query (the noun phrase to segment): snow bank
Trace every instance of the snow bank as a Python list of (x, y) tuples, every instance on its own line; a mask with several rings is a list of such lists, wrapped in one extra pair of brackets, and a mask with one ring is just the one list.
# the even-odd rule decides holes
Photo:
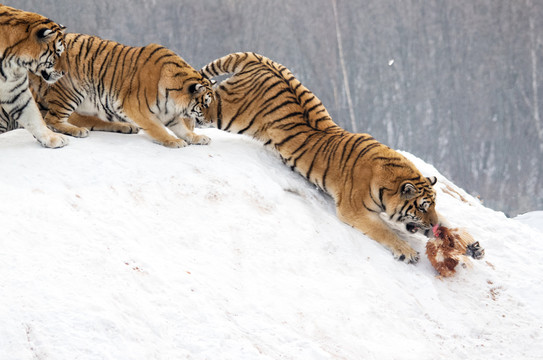
[(539, 230), (541, 232), (543, 237), (543, 211), (534, 211), (532, 212), (531, 212), (519, 215), (516, 217), (514, 219), (519, 221), (532, 227)]
[[(336, 219), (332, 200), (282, 164), (278, 157), (250, 139), (209, 129), (203, 131), (214, 140), (210, 146), (192, 146), (182, 149), (168, 149), (155, 144), (143, 135), (92, 133), (88, 139), (72, 139), (68, 147), (55, 150), (41, 148), (24, 129), (0, 135), (0, 348), (0, 359), (428, 359), (540, 358), (543, 353), (542, 233), (534, 227), (491, 210), (444, 178), (431, 166), (404, 152), (427, 175), (438, 175), (438, 208), (452, 223), (466, 228), (486, 248), (486, 258), (441, 281), (425, 257), (415, 266), (396, 262), (388, 250)], [(424, 238), (413, 236), (412, 245), (423, 254)], [(535, 224), (543, 221), (542, 213), (533, 213)]]

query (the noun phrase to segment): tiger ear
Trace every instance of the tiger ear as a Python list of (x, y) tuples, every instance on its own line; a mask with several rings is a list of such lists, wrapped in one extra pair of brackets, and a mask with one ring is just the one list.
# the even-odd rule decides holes
[(437, 178), (434, 176), (430, 177), (425, 178), (430, 182), (430, 183), (432, 186), (436, 184), (437, 182)]
[(64, 33), (66, 29), (66, 26), (62, 25), (63, 24), (58, 24), (60, 28), (61, 33)]
[(198, 83), (196, 83), (189, 86), (189, 92), (194, 95), (200, 93), (205, 90), (204, 86)]
[(39, 41), (45, 41), (49, 39), (54, 33), (54, 31), (48, 28), (45, 27), (37, 31), (36, 35)]
[(408, 182), (405, 182), (401, 187), (401, 195), (406, 198), (409, 199), (415, 196), (418, 192), (416, 188), (412, 183)]
[(217, 81), (212, 79), (212, 77), (208, 77), (203, 70), (205, 69), (200, 69), (199, 72), (201, 76), (205, 79), (209, 80), (212, 86), (214, 86), (217, 82)]

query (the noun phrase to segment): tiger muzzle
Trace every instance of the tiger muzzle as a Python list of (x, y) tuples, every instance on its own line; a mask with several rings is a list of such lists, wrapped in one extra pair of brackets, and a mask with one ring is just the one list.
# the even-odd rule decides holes
[(40, 74), (43, 79), (49, 84), (53, 84), (63, 76), (64, 76), (64, 72), (61, 72), (53, 71), (50, 73), (49, 74), (46, 70), (42, 70)]
[(423, 232), (425, 236), (430, 236), (431, 231), (431, 228), (427, 226), (412, 222), (410, 222), (405, 225), (406, 226), (406, 230), (411, 233)]
[(407, 223), (406, 226), (406, 230), (412, 233), (416, 233), (420, 228), (417, 224), (413, 223)]

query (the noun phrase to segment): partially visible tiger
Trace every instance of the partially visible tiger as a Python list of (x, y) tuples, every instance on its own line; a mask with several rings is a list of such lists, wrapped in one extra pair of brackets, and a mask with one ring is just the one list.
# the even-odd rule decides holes
[(29, 89), (28, 72), (35, 74), (44, 81), (52, 84), (65, 74), (64, 52), (65, 45), (63, 38), (64, 27), (38, 14), (16, 9), (0, 4), (0, 133), (17, 128), (21, 126), (28, 130), (43, 146), (54, 148), (61, 147), (67, 144), (68, 140), (65, 136), (53, 132), (47, 128)]
[(387, 221), (402, 224), (411, 234), (420, 231), (428, 236), (433, 225), (446, 222), (435, 210), (435, 191), (432, 186), (437, 182), (435, 177), (425, 178), (412, 163), (399, 153), (380, 143), (368, 134), (354, 134), (344, 130), (335, 124), (318, 98), (295, 78), (287, 68), (265, 57), (252, 53), (234, 53), (213, 61), (202, 69), (201, 73), (210, 79), (216, 76), (227, 74), (234, 74), (214, 87), (216, 101), (204, 112), (214, 126), (220, 129), (236, 133), (251, 135), (277, 150), (285, 163), (328, 193), (334, 198), (339, 218), (390, 249), (396, 259), (409, 263), (417, 263), (420, 255), (388, 225)]
[[(65, 34), (68, 74), (53, 85), (47, 85), (39, 77), (31, 76), (31, 84), (38, 102), (44, 110), (48, 110), (45, 120), (49, 126), (62, 133), (78, 137), (86, 137), (89, 133), (88, 129), (125, 132), (136, 132), (138, 128), (125, 122), (135, 123), (157, 142), (168, 147), (178, 148), (191, 144), (207, 144), (210, 140), (207, 136), (198, 135), (185, 125), (187, 121), (203, 121), (202, 109), (209, 106), (213, 98), (211, 83), (198, 72), (172, 51), (159, 45), (151, 44), (144, 47), (131, 47), (92, 36), (80, 34)], [(169, 133), (166, 127), (173, 131), (177, 137)]]

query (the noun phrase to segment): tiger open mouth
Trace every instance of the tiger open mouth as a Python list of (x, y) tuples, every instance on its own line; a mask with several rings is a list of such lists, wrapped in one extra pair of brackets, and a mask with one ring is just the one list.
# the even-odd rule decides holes
[(43, 79), (49, 84), (53, 84), (54, 83), (63, 75), (62, 73), (54, 72), (48, 73), (44, 70), (42, 70), (40, 74)]
[(406, 224), (406, 230), (411, 233), (416, 233), (420, 231), (427, 237), (432, 237), (433, 235), (431, 228), (425, 227), (426, 226), (421, 226), (415, 223), (411, 222)]
[(422, 228), (415, 223), (407, 223), (406, 226), (406, 230), (412, 233), (415, 233), (421, 229)]
[(41, 70), (41, 75), (44, 80), (47, 81), (50, 79), (50, 74), (48, 74), (44, 69), (42, 72)]

